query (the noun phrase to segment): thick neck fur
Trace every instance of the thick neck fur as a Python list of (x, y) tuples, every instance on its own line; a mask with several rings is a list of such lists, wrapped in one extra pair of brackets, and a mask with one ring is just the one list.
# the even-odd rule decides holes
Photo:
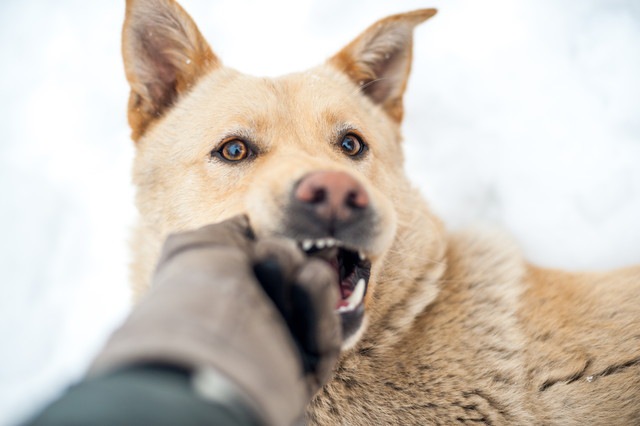
[[(505, 244), (501, 237), (489, 234), (477, 236), (458, 235), (446, 239), (440, 234), (439, 242), (430, 246), (440, 256), (437, 260), (424, 255), (421, 262), (425, 269), (418, 269), (409, 282), (392, 279), (377, 285), (408, 288), (408, 293), (384, 312), (384, 318), (368, 330), (375, 339), (365, 337), (353, 351), (345, 355), (337, 367), (335, 378), (316, 397), (309, 408), (308, 418), (311, 424), (441, 424), (464, 423), (458, 419), (481, 420), (486, 424), (531, 424), (533, 410), (521, 386), (526, 382), (523, 367), (523, 338), (516, 323), (521, 287), (513, 284), (521, 282), (525, 266), (512, 244)], [(403, 239), (398, 238), (396, 244), (403, 245)], [(415, 299), (421, 301), (419, 309)]]
[(397, 234), (376, 278), (373, 296), (376, 302), (371, 304), (370, 321), (369, 329), (359, 346), (362, 347), (394, 344), (413, 324), (416, 317), (438, 295), (438, 281), (442, 275), (446, 266), (444, 255), (446, 251), (446, 243), (443, 226), (439, 220), (428, 211), (426, 205), (418, 191), (408, 183), (397, 190), (393, 199), (398, 219)]

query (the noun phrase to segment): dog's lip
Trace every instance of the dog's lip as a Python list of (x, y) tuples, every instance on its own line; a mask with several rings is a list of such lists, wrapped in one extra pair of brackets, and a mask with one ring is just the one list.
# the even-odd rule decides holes
[(339, 240), (332, 238), (321, 238), (319, 239), (304, 239), (299, 242), (299, 246), (307, 255), (319, 258), (330, 264), (337, 274), (337, 284), (340, 289), (341, 297), (335, 309), (344, 320), (353, 316), (358, 312), (363, 313), (363, 305), (368, 286), (371, 264), (366, 253), (363, 249), (353, 247)]

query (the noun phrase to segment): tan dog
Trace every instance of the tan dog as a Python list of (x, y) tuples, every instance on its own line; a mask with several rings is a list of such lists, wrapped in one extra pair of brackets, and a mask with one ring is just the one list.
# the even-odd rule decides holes
[(137, 296), (145, 291), (162, 242), (169, 232), (197, 227), (241, 213), (247, 213), (258, 235), (281, 235), (295, 239), (307, 253), (325, 258), (337, 271), (345, 349), (333, 380), (311, 402), (307, 418), (314, 424), (619, 424), (640, 424), (640, 268), (628, 269), (609, 274), (574, 274), (540, 269), (527, 264), (509, 241), (490, 233), (448, 235), (404, 175), (400, 128), (403, 113), (402, 98), (410, 70), (413, 28), (436, 13), (431, 8), (381, 19), (323, 65), (308, 71), (273, 79), (251, 77), (222, 66), (190, 18), (173, 0), (128, 0), (122, 52), (131, 89), (129, 120), (137, 146), (134, 172), (140, 221), (134, 239), (133, 286)]

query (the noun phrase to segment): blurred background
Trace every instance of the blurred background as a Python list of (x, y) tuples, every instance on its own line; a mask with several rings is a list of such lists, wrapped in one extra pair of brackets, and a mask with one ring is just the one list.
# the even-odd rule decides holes
[[(640, 12), (637, 0), (501, 0), (406, 0), (400, 1), (288, 0), (182, 0), (182, 4), (194, 18), (216, 53), (230, 66), (251, 74), (273, 76), (310, 67), (329, 57), (375, 20), (393, 13), (424, 7), (438, 7), (439, 14), (416, 30), (413, 71), (406, 98), (405, 140), (408, 173), (452, 230), (487, 222), (511, 232), (533, 262), (552, 267), (598, 270), (640, 262)], [(0, 424), (14, 424), (51, 399), (81, 374), (110, 331), (128, 310), (128, 235), (135, 218), (130, 172), (134, 149), (125, 120), (128, 91), (119, 50), (125, 1), (43, 0), (1, 0), (0, 9), (0, 189), (2, 197), (0, 219)]]

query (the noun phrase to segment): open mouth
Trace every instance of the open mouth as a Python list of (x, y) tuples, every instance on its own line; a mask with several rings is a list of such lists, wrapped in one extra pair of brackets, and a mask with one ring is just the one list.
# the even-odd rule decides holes
[(340, 298), (335, 310), (342, 315), (343, 321), (348, 318), (353, 322), (354, 316), (361, 317), (364, 312), (363, 307), (363, 301), (366, 294), (371, 268), (371, 264), (366, 255), (362, 250), (349, 247), (341, 241), (331, 238), (315, 239), (306, 239), (299, 243), (303, 251), (308, 255), (322, 259), (331, 265), (336, 274), (336, 281), (340, 291)]

